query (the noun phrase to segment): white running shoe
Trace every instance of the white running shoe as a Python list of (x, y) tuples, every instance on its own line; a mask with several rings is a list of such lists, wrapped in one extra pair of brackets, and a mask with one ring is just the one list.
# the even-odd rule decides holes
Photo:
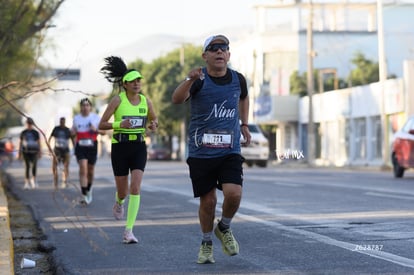
[(29, 181), (30, 180), (26, 179), (25, 178), (24, 189), (30, 189), (29, 182)]
[(124, 205), (122, 204), (117, 203), (119, 202), (115, 202), (113, 208), (113, 217), (114, 215), (115, 219), (120, 220), (124, 217)]
[(37, 186), (35, 179), (32, 177), (30, 180), (30, 184), (32, 189), (35, 189)]
[(138, 241), (134, 235), (131, 230), (125, 230), (123, 236), (123, 243), (127, 244), (138, 243)]
[(82, 205), (88, 205), (89, 203), (89, 201), (87, 195), (82, 195), (82, 196), (79, 203)]
[(90, 204), (92, 201), (92, 188), (87, 192), (86, 196), (86, 200), (87, 204)]

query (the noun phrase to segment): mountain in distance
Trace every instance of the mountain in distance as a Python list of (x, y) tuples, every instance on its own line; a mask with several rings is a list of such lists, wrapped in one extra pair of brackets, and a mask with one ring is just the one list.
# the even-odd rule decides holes
[[(236, 42), (239, 37), (248, 34), (248, 30), (244, 27), (239, 28), (223, 29), (194, 37), (183, 37), (178, 35), (156, 34), (144, 37), (135, 42), (116, 49), (104, 50), (84, 59), (76, 60), (76, 66), (70, 66), (70, 69), (80, 69), (80, 79), (75, 81), (71, 80), (59, 80), (55, 88), (66, 90), (63, 92), (48, 94), (39, 93), (35, 96), (25, 100), (26, 110), (29, 113), (39, 122), (42, 129), (51, 129), (57, 124), (59, 117), (66, 116), (69, 127), (71, 123), (72, 108), (78, 105), (81, 98), (94, 95), (98, 96), (102, 99), (109, 95), (112, 90), (112, 84), (108, 82), (100, 72), (100, 70), (104, 64), (104, 58), (108, 56), (113, 55), (122, 57), (127, 64), (139, 59), (149, 62), (178, 48), (184, 43), (190, 43), (201, 47), (208, 36), (212, 34), (224, 34), (230, 39), (230, 43)], [(103, 106), (95, 106), (97, 111)], [(145, 76), (145, 70), (141, 73)], [(55, 68), (58, 69), (66, 69), (64, 68)], [(142, 68), (135, 68), (139, 70)]]
[(241, 27), (232, 27), (211, 32), (194, 37), (185, 37), (177, 35), (163, 34), (156, 34), (147, 36), (123, 47), (114, 50), (115, 53), (119, 52), (126, 60), (131, 61), (135, 60), (139, 58), (146, 62), (150, 62), (154, 59), (164, 55), (173, 50), (179, 48), (184, 44), (190, 44), (202, 46), (206, 38), (213, 34), (221, 34), (225, 35), (230, 39), (230, 43), (234, 42), (247, 33), (248, 33), (252, 30), (241, 25)]
[(163, 34), (154, 34), (140, 39), (133, 43), (117, 49), (112, 52), (116, 53), (119, 52), (126, 62), (130, 62), (140, 58), (146, 62), (151, 62), (152, 60), (164, 55), (171, 51), (181, 47), (181, 45), (187, 43), (200, 44), (200, 40), (192, 38), (186, 38), (179, 36), (175, 35)]
[[(224, 29), (194, 37), (183, 37), (178, 35), (162, 34), (156, 34), (147, 36), (140, 39), (135, 42), (116, 49), (110, 50), (92, 57), (81, 64), (81, 84), (84, 89), (88, 91), (94, 91), (97, 93), (108, 93), (112, 88), (111, 84), (107, 81), (99, 71), (99, 70), (103, 65), (104, 58), (111, 55), (121, 57), (127, 64), (139, 59), (149, 63), (153, 60), (168, 53), (173, 50), (179, 48), (186, 43), (202, 46), (206, 38), (213, 34), (225, 34), (230, 40), (230, 44), (236, 41), (240, 38), (251, 32), (252, 28), (247, 28), (243, 26)], [(142, 72), (144, 76), (145, 78), (145, 72)]]

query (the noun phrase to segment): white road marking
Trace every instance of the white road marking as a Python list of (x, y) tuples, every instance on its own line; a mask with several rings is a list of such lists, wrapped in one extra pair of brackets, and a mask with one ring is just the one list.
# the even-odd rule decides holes
[(414, 197), (411, 195), (398, 195), (388, 194), (376, 192), (367, 192), (364, 194), (372, 196), (383, 197), (399, 199), (410, 200), (414, 200)]

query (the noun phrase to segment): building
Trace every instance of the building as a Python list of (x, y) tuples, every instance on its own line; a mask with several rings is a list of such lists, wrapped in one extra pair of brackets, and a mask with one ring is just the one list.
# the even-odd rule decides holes
[[(307, 130), (309, 114), (304, 103), (310, 99), (290, 95), (289, 78), (294, 71), (307, 72), (311, 60), (313, 69), (318, 70), (323, 78), (324, 73), (332, 74), (336, 77), (346, 78), (353, 68), (351, 61), (357, 52), (363, 53), (365, 57), (371, 60), (378, 60), (377, 2), (319, 2), (311, 4), (294, 1), (255, 6), (257, 13), (257, 22), (255, 31), (232, 45), (232, 64), (247, 76), (249, 81), (252, 110), (250, 115), (251, 121), (264, 125), (270, 125), (271, 138), (270, 142), (272, 151), (282, 152), (297, 149), (307, 151)], [(383, 94), (376, 92), (378, 85), (351, 89), (337, 93), (345, 94), (338, 103), (344, 105), (342, 111), (352, 112), (350, 117), (345, 114), (340, 118), (330, 113), (337, 111), (335, 100), (340, 100), (335, 96), (322, 94), (313, 96), (316, 105), (312, 108), (315, 114), (316, 139), (315, 143), (317, 164), (351, 165), (355, 163), (374, 164), (380, 159), (384, 160), (385, 151), (380, 149), (388, 145), (388, 141), (380, 137), (386, 124), (383, 116), (408, 111), (398, 108), (385, 113), (381, 95), (390, 96), (387, 91)], [(396, 96), (407, 93), (403, 90), (404, 60), (414, 59), (414, 32), (411, 27), (414, 22), (414, 4), (397, 1), (383, 3), (384, 49), (386, 56), (386, 65), (388, 73), (396, 76), (397, 80), (385, 85), (386, 89), (397, 89)], [(333, 127), (339, 127), (338, 139), (343, 141), (336, 150), (345, 150), (339, 160), (331, 161), (332, 149), (322, 138), (321, 130), (328, 131)], [(356, 112), (349, 104), (355, 104), (361, 98), (362, 110), (366, 109), (365, 105), (370, 106), (374, 118), (362, 112)], [(372, 142), (375, 137), (376, 149), (364, 147), (367, 142)], [(351, 130), (355, 137), (346, 135)], [(339, 119), (343, 120), (341, 126), (337, 125)], [(329, 121), (337, 121), (333, 124), (325, 125)], [(371, 96), (366, 96), (367, 90), (371, 91)], [(368, 137), (367, 132), (377, 134)], [(310, 34), (312, 38), (312, 45), (308, 39)], [(353, 94), (359, 92), (362, 98)], [(360, 155), (355, 155), (358, 150), (360, 147)], [(352, 118), (347, 123), (345, 117)], [(354, 121), (358, 117), (363, 120)]]

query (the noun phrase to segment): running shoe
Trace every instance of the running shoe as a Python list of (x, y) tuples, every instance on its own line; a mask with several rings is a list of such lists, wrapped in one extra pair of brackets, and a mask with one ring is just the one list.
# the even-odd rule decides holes
[(30, 189), (29, 182), (26, 178), (25, 180), (24, 189)]
[(113, 208), (113, 216), (114, 216), (116, 220), (120, 220), (123, 219), (124, 215), (124, 205), (122, 204), (117, 203), (119, 202), (115, 202)]
[(86, 196), (86, 200), (87, 204), (90, 204), (92, 201), (92, 188), (87, 192)]
[(31, 188), (34, 189), (37, 187), (37, 184), (34, 178), (31, 178), (30, 181)]
[(82, 195), (81, 199), (80, 200), (80, 204), (83, 205), (88, 205), (89, 203), (89, 201), (87, 195)]
[(138, 241), (134, 235), (131, 230), (125, 230), (123, 236), (123, 243), (127, 244), (138, 243)]
[(211, 244), (206, 243), (202, 243), (199, 250), (198, 258), (197, 262), (198, 264), (202, 264), (215, 263), (215, 261), (213, 255), (213, 245)]
[(214, 231), (215, 234), (217, 238), (221, 241), (222, 247), (223, 252), (228, 255), (231, 256), (237, 255), (239, 252), (239, 245), (235, 238), (234, 237), (232, 232), (230, 228), (223, 231), (220, 231), (220, 230), (217, 225)]

